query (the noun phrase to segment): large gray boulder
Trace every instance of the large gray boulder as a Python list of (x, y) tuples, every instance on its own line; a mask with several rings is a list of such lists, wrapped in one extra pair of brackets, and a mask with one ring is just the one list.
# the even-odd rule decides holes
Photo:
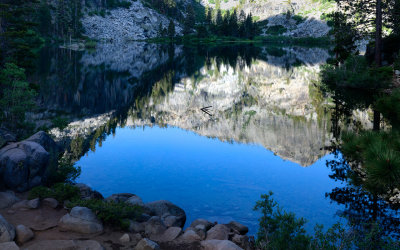
[(182, 228), (178, 227), (170, 227), (162, 234), (158, 237), (153, 240), (156, 240), (158, 242), (170, 242), (176, 239), (182, 232)]
[(164, 233), (167, 229), (167, 228), (162, 221), (159, 216), (154, 216), (151, 218), (145, 224), (145, 234), (151, 239), (155, 239), (157, 238)]
[(8, 223), (2, 215), (0, 215), (0, 243), (5, 242), (13, 241), (15, 237), (15, 227)]
[(50, 155), (41, 145), (35, 142), (27, 141), (21, 141), (23, 142), (14, 143), (5, 147), (0, 150), (0, 181), (4, 183), (7, 188), (13, 189), (22, 192), (41, 184), (42, 177), (46, 169)]
[(13, 241), (9, 242), (0, 243), (0, 249), (3, 250), (17, 250), (21, 249), (16, 245), (17, 244)]
[(58, 226), (63, 230), (72, 231), (87, 234), (92, 234), (99, 233), (103, 231), (103, 226), (101, 222), (97, 218), (95, 214), (89, 209), (85, 207), (74, 207), (69, 214), (64, 215), (60, 220)]
[(0, 148), (1, 148), (11, 142), (15, 142), (16, 140), (16, 136), (11, 132), (5, 129), (1, 128), (0, 129)]
[(27, 139), (24, 141), (30, 141), (35, 142), (42, 146), (47, 152), (52, 153), (54, 152), (55, 153), (59, 151), (59, 148), (55, 141), (46, 133), (44, 131), (40, 131), (38, 132)]
[(34, 234), (31, 229), (23, 225), (18, 225), (16, 228), (16, 239), (19, 244), (22, 244), (30, 240), (34, 237)]
[(194, 220), (191, 224), (190, 227), (194, 228), (199, 225), (204, 225), (206, 230), (208, 230), (214, 226), (215, 224), (211, 222), (204, 219), (200, 219), (202, 218)]
[(20, 199), (16, 197), (14, 193), (11, 191), (7, 192), (0, 192), (0, 209), (2, 209), (7, 208), (11, 206), (20, 200)]
[(106, 198), (107, 203), (108, 202), (112, 202), (110, 201), (118, 203), (121, 202), (125, 202), (131, 197), (136, 196), (136, 195), (129, 193), (120, 193), (116, 194), (113, 194), (110, 196)]
[(238, 232), (242, 235), (248, 234), (247, 233), (248, 231), (248, 227), (239, 223), (240, 222), (232, 221), (230, 223), (226, 224), (227, 227), (233, 230)]
[(234, 243), (228, 240), (207, 240), (201, 242), (201, 246), (202, 246), (204, 250), (244, 250), (238, 246)]
[(86, 200), (93, 199), (97, 199), (101, 200), (105, 198), (99, 192), (94, 190), (85, 184), (81, 183), (78, 183), (74, 185), (79, 188), (80, 192), (81, 199)]
[(134, 249), (135, 250), (160, 250), (160, 246), (156, 243), (150, 240), (150, 239), (145, 238), (140, 241), (139, 242)]
[(222, 224), (218, 224), (215, 226), (207, 231), (207, 240), (228, 240), (229, 236), (230, 229), (226, 226)]
[(0, 151), (0, 182), (3, 187), (1, 188), (7, 188), (23, 192), (31, 188), (41, 184), (47, 168), (52, 163), (56, 163), (57, 159), (56, 155), (57, 147), (54, 141), (44, 132), (39, 132), (26, 140), (10, 144), (4, 147)]
[(170, 202), (165, 200), (158, 200), (160, 201), (156, 201), (150, 202), (145, 204), (145, 208), (149, 210), (150, 214), (153, 215), (157, 216), (164, 217), (168, 214), (176, 217), (176, 222), (174, 226), (176, 226), (183, 227), (186, 221), (186, 215), (184, 210)]
[(125, 201), (125, 202), (131, 205), (144, 206), (144, 204), (142, 200), (139, 196), (135, 195), (134, 195), (130, 197)]
[(186, 230), (185, 233), (178, 238), (180, 242), (189, 243), (195, 242), (196, 241), (200, 241), (202, 240), (200, 236), (193, 230), (189, 229), (190, 230)]
[(74, 249), (81, 250), (104, 250), (104, 248), (99, 242), (92, 240), (43, 240), (45, 241), (40, 241), (29, 246), (23, 249), (28, 250), (70, 250)]

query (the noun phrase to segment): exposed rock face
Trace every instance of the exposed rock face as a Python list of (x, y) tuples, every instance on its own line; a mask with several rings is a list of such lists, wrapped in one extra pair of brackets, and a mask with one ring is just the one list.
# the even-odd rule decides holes
[(0, 209), (8, 208), (9, 207), (18, 202), (20, 199), (15, 196), (14, 192), (10, 191), (6, 192), (0, 192)]
[(103, 231), (103, 227), (101, 222), (97, 218), (93, 212), (89, 209), (84, 207), (74, 207), (69, 214), (67, 214), (61, 218), (58, 225), (61, 229), (66, 230), (82, 233), (89, 234), (99, 233)]
[(154, 216), (151, 218), (145, 224), (145, 233), (150, 239), (154, 240), (159, 238), (167, 229), (167, 228), (162, 221), (159, 216)]
[(143, 206), (144, 206), (144, 204), (142, 200), (139, 196), (134, 195), (130, 197), (125, 201), (125, 202), (132, 205)]
[(99, 242), (92, 240), (45, 240), (33, 244), (28, 247), (27, 250), (58, 250), (75, 249), (96, 250), (104, 250), (104, 248)]
[(198, 219), (194, 220), (191, 224), (190, 227), (194, 228), (199, 225), (203, 225), (204, 226), (206, 230), (208, 230), (215, 225), (213, 224), (215, 223), (212, 223), (204, 219)]
[(6, 129), (0, 128), (0, 148), (1, 148), (11, 142), (15, 142), (16, 140), (16, 136), (11, 132), (7, 130)]
[(43, 132), (38, 132), (38, 133), (24, 141), (13, 143), (4, 147), (0, 151), (0, 178), (1, 182), (5, 187), (22, 192), (27, 190), (42, 183), (42, 179), (47, 168), (50, 163), (50, 155), (46, 148), (51, 152), (55, 152), (56, 145), (54, 141), (47, 135)]
[(164, 200), (159, 200), (161, 201), (156, 201), (150, 202), (145, 204), (145, 206), (151, 213), (151, 215), (154, 215), (162, 217), (166, 214), (170, 215), (175, 216), (178, 223), (179, 227), (183, 227), (186, 221), (186, 216), (185, 211), (172, 203), (168, 201)]
[(0, 243), (5, 242), (13, 241), (15, 237), (15, 227), (8, 223), (2, 215), (0, 215)]
[(52, 198), (44, 198), (42, 202), (44, 206), (47, 206), (53, 208), (53, 209), (57, 207), (59, 203), (58, 202), (56, 199)]
[[(141, 1), (133, 1), (129, 0), (132, 4), (129, 9), (121, 8), (110, 10), (108, 15), (107, 13), (105, 17), (95, 15), (93, 16), (86, 15), (82, 20), (86, 35), (91, 38), (98, 39), (103, 39), (108, 41), (119, 42), (129, 40), (141, 40), (156, 37), (158, 28), (160, 24), (167, 29), (170, 20), (165, 16), (152, 9), (145, 7)], [(182, 33), (182, 27), (177, 21), (175, 23), (177, 35)]]

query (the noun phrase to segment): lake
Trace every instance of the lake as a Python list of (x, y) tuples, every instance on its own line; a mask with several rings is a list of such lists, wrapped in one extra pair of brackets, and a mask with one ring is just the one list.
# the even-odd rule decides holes
[[(115, 193), (129, 192), (139, 196), (146, 202), (163, 199), (171, 201), (184, 209), (187, 215), (187, 225), (198, 218), (225, 223), (234, 220), (249, 226), (252, 236), (257, 233), (259, 213), (252, 210), (261, 195), (270, 191), (274, 192), (274, 198), (284, 209), (307, 219), (307, 230), (311, 232), (316, 223), (323, 224), (328, 227), (341, 220), (338, 215), (346, 207), (331, 200), (327, 194), (344, 185), (330, 178), (331, 170), (326, 163), (336, 158), (328, 149), (334, 137), (332, 119), (333, 101), (317, 87), (320, 68), (331, 57), (327, 48), (281, 47), (246, 45), (218, 46), (175, 46), (140, 43), (121, 44), (99, 44), (95, 51), (73, 51), (47, 47), (41, 54), (41, 67), (35, 78), (41, 82), (40, 99), (50, 114), (61, 114), (75, 121), (64, 129), (53, 129), (52, 134), (70, 148), (67, 155), (82, 168), (82, 173), (78, 180), (101, 192), (105, 197)], [(354, 119), (366, 126), (372, 125), (367, 113), (360, 111), (354, 113)]]

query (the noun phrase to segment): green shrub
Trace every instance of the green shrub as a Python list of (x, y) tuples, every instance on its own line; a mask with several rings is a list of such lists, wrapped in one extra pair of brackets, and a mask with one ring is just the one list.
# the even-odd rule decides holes
[(389, 95), (385, 95), (378, 98), (374, 104), (377, 110), (381, 112), (384, 118), (388, 120), (394, 129), (399, 130), (400, 128), (400, 90), (396, 89)]
[(269, 194), (265, 194), (261, 196), (262, 200), (258, 201), (253, 209), (256, 211), (261, 211), (261, 218), (259, 219), (260, 227), (258, 232), (257, 245), (263, 249), (306, 249), (310, 243), (311, 237), (307, 235), (303, 225), (307, 222), (303, 218), (297, 219), (295, 215), (296, 214), (284, 212), (271, 197), (273, 193), (269, 191)]
[(378, 68), (374, 67), (369, 67), (366, 58), (362, 56), (352, 56), (347, 59), (343, 64), (339, 66), (329, 65), (324, 66), (321, 72), (321, 77), (322, 83), (331, 86), (336, 87), (334, 86), (342, 87), (364, 89), (375, 89), (386, 88), (392, 83), (393, 71), (392, 67), (382, 67)]
[(285, 26), (279, 25), (273, 25), (275, 26), (271, 26), (267, 29), (266, 34), (273, 35), (280, 35), (286, 32), (287, 32), (287, 28), (283, 27)]
[(65, 159), (61, 159), (55, 164), (51, 165), (47, 168), (45, 176), (46, 176), (45, 181), (46, 186), (50, 186), (56, 183), (73, 183), (80, 174), (82, 169), (78, 166), (74, 166), (74, 164), (70, 162)]
[(296, 21), (296, 23), (297, 25), (305, 21), (307, 19), (299, 15), (295, 15), (291, 17)]
[(61, 203), (67, 200), (75, 200), (80, 198), (79, 188), (75, 186), (68, 184), (62, 183), (58, 183), (56, 184), (50, 188), (41, 186), (32, 188), (29, 193), (28, 198), (30, 199), (41, 198), (39, 199), (48, 198), (53, 198), (57, 200)]
[(53, 118), (52, 121), (53, 126), (60, 129), (61, 130), (62, 130), (68, 126), (68, 120), (66, 118), (60, 117), (55, 117), (57, 118)]
[(95, 49), (97, 45), (96, 41), (90, 40), (89, 40), (85, 42), (85, 48), (88, 49)]
[(86, 207), (92, 210), (97, 216), (101, 221), (108, 225), (120, 227), (126, 230), (129, 225), (127, 222), (128, 219), (136, 220), (142, 213), (142, 208), (136, 205), (131, 205), (126, 203), (116, 202), (108, 202), (104, 200), (74, 200), (67, 205), (68, 208), (72, 208), (77, 206)]

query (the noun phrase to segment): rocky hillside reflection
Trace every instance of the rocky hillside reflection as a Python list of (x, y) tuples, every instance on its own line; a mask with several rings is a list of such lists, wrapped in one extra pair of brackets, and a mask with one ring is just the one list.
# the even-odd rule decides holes
[[(218, 138), (223, 141), (256, 144), (261, 145), (285, 159), (298, 163), (303, 166), (309, 166), (326, 153), (322, 148), (330, 144), (330, 125), (329, 109), (322, 95), (312, 83), (318, 79), (320, 65), (326, 61), (329, 56), (327, 50), (316, 48), (284, 48), (247, 46), (236, 46), (208, 48), (204, 47), (189, 48), (180, 46), (170, 46), (140, 43), (133, 43), (128, 45), (100, 45), (95, 52), (82, 52), (56, 51), (55, 55), (59, 57), (49, 62), (49, 74), (42, 74), (42, 81), (45, 87), (41, 94), (41, 100), (49, 110), (65, 110), (84, 118), (78, 118), (63, 130), (53, 128), (52, 133), (59, 140), (67, 141), (74, 160), (78, 158), (90, 149), (95, 150), (96, 142), (100, 147), (107, 134), (113, 133), (116, 126), (174, 126), (193, 131), (203, 136)], [(200, 110), (201, 108), (211, 106), (212, 118)], [(58, 62), (64, 57), (65, 62)]]
[[(324, 108), (324, 100), (319, 92), (313, 86), (313, 81), (318, 79), (319, 65), (327, 59), (328, 55), (325, 50), (315, 49), (277, 49), (269, 52), (265, 47), (259, 55), (262, 59), (254, 59), (250, 62), (246, 62), (244, 58), (239, 57), (235, 65), (222, 62), (218, 57), (208, 58), (208, 62), (193, 75), (183, 77), (168, 95), (161, 97), (151, 96), (145, 104), (133, 106), (126, 124), (130, 126), (161, 125), (170, 125), (193, 131), (203, 136), (214, 137), (224, 141), (233, 141), (243, 143), (259, 144), (283, 158), (298, 163), (303, 166), (309, 166), (326, 153), (322, 149), (330, 143), (330, 134), (328, 108)], [(212, 117), (202, 112), (201, 108), (211, 106)]]

